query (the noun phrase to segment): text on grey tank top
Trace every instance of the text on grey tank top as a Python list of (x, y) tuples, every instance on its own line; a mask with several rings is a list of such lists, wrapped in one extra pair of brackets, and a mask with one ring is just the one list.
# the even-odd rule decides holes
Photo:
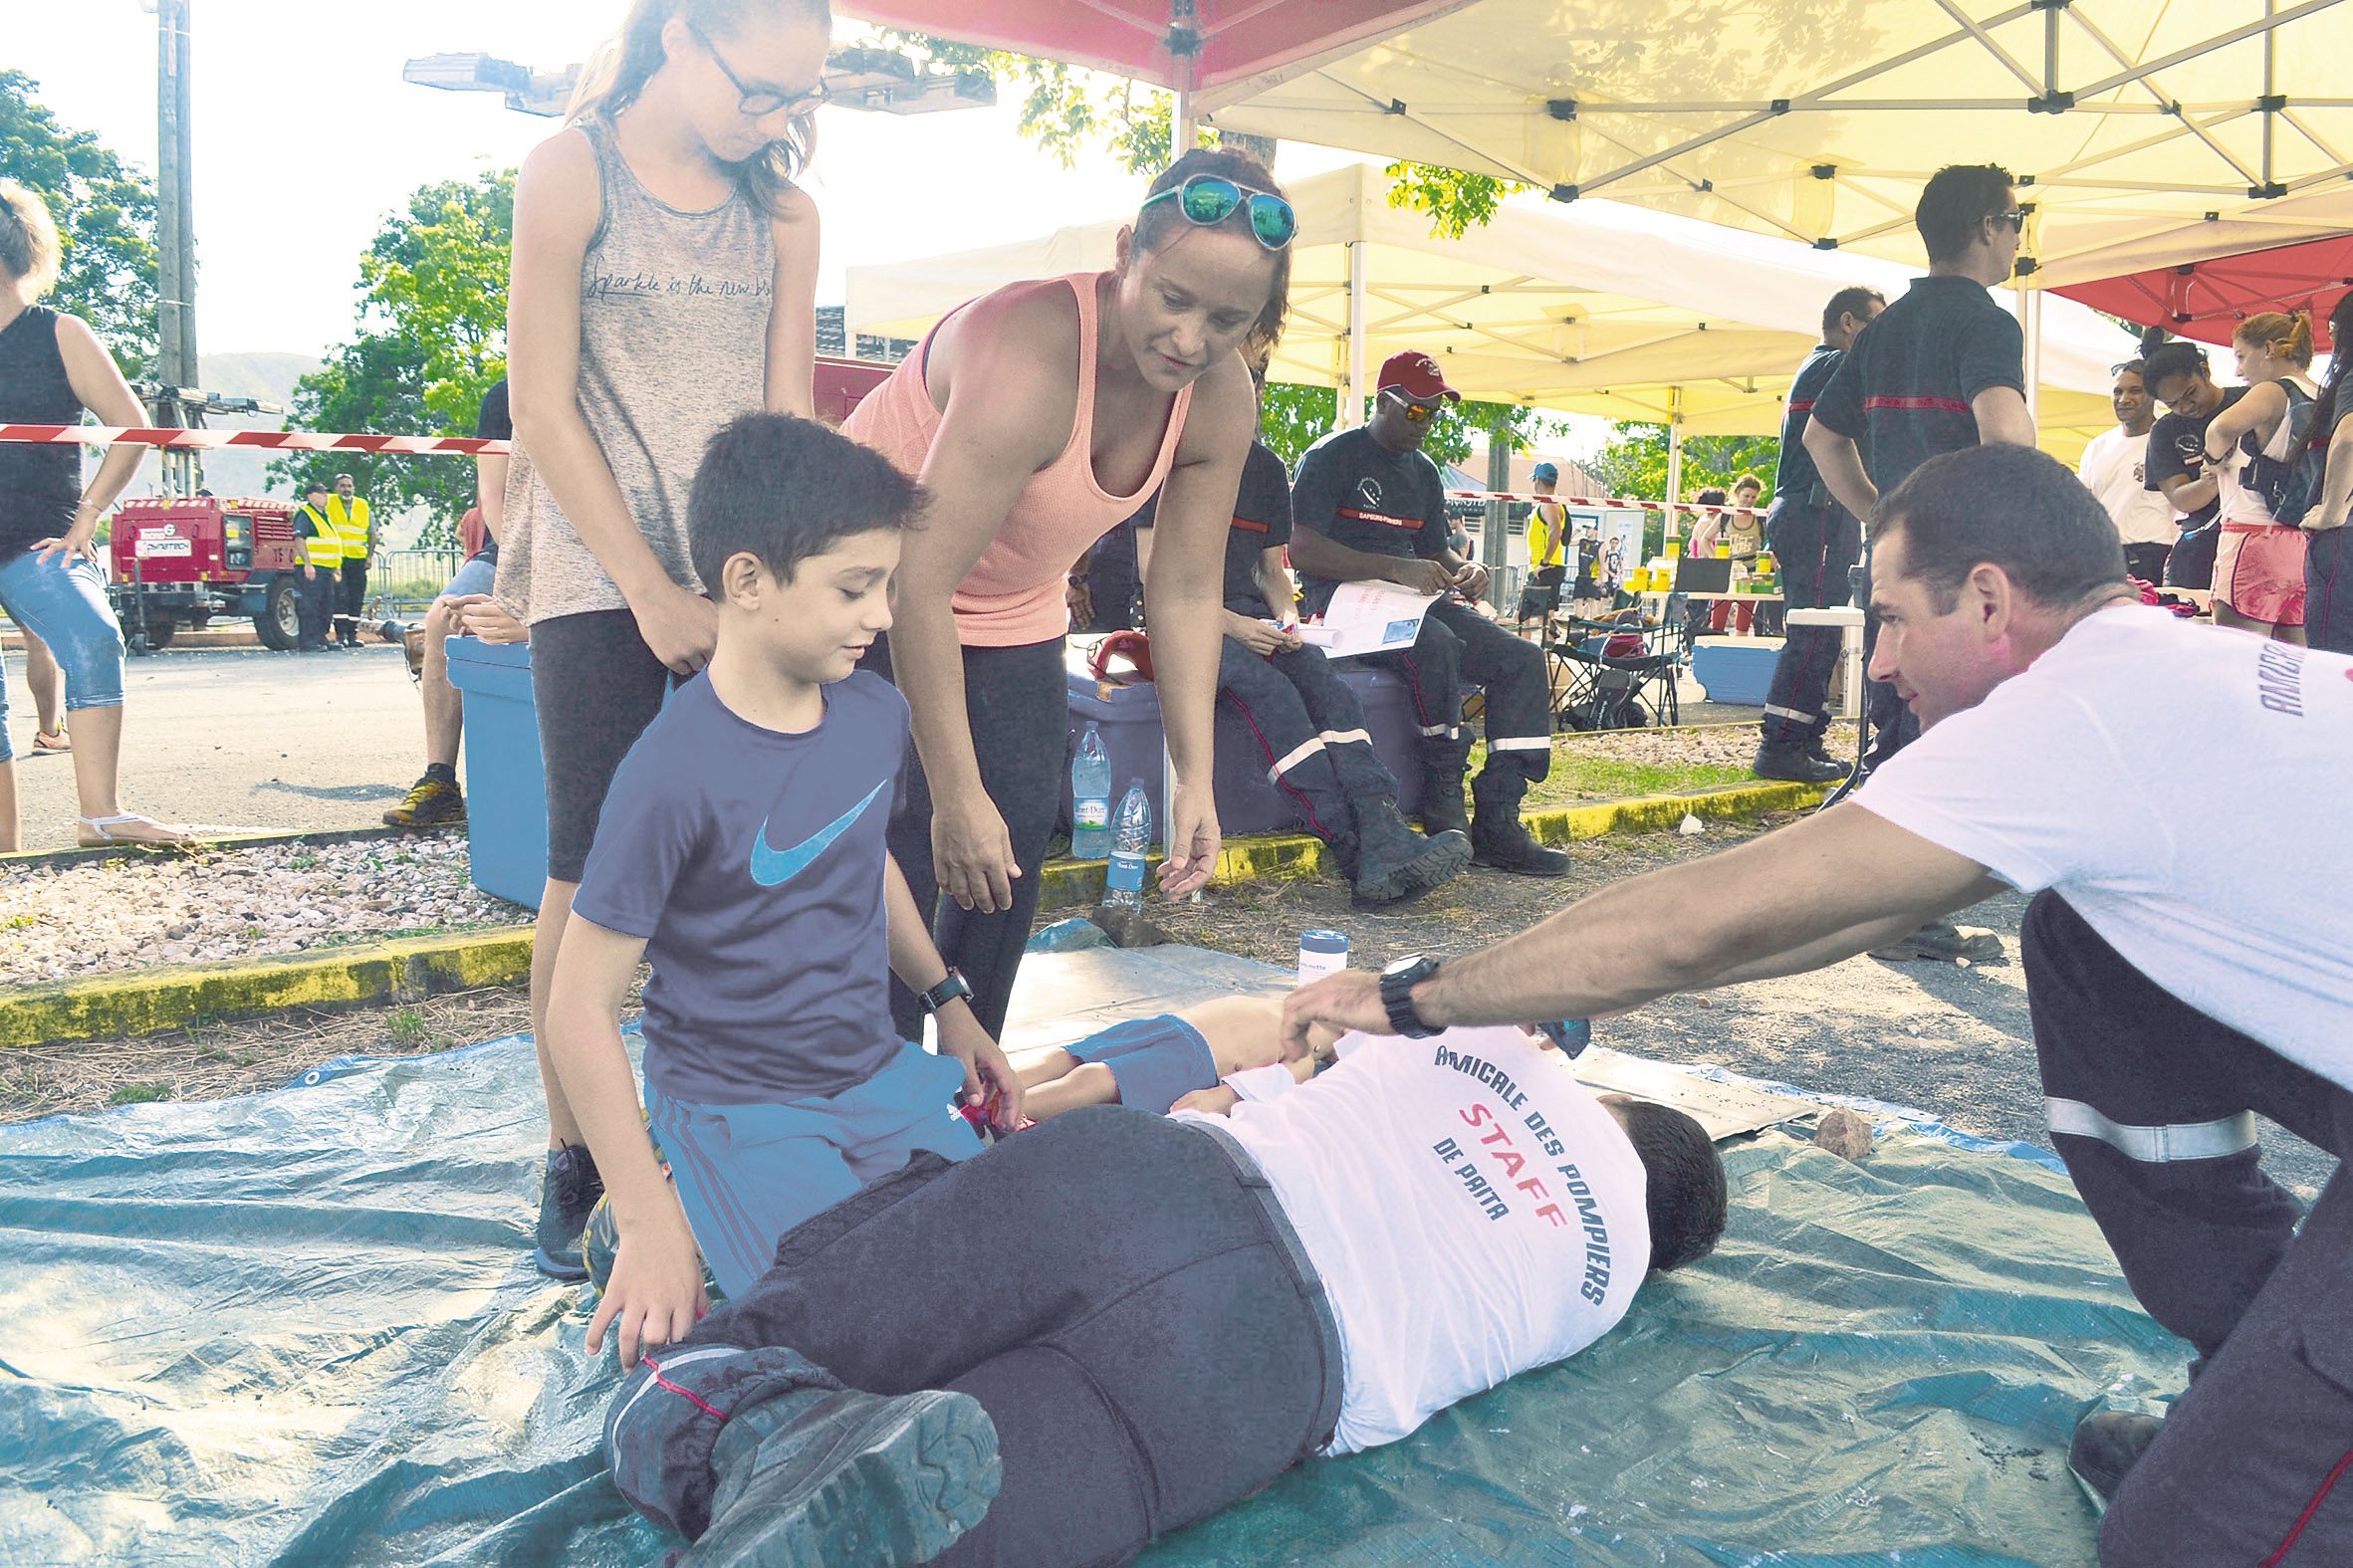
[[(583, 261), (578, 405), (641, 534), (674, 582), (700, 592), (687, 545), (687, 496), (710, 437), (732, 419), (763, 407), (775, 261), (771, 221), (744, 191), (708, 211), (688, 212), (668, 206), (643, 187), (620, 154), (609, 126), (592, 119), (582, 127), (596, 152), (602, 213)], [(567, 614), (627, 607), (623, 596), (564, 516), (526, 449), (518, 442), (507, 487), (508, 538), (503, 541), (495, 595), (529, 624)]]

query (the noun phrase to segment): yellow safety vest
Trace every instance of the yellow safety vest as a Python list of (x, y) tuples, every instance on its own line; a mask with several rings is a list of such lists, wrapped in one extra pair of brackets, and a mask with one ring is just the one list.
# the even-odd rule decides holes
[[(1566, 531), (1565, 512), (1556, 502), (1533, 502), (1528, 529), (1531, 569), (1539, 570), (1549, 565), (1561, 563), (1564, 559), (1561, 549)], [(1560, 515), (1560, 525), (1556, 530), (1548, 524), (1547, 511)]]
[(303, 540), (307, 562), (314, 567), (332, 570), (339, 569), (343, 556), (343, 542), (335, 525), (315, 507), (305, 504), (296, 515), (297, 519), (309, 517), (315, 531), (313, 535)]
[(329, 518), (342, 543), (341, 560), (364, 560), (368, 554), (369, 508), (365, 498), (354, 498), (348, 510), (341, 494), (330, 494), (327, 503)]

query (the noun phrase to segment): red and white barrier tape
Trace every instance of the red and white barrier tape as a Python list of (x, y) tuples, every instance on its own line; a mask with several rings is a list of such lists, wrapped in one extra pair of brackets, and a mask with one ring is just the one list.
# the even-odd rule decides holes
[(216, 450), (228, 448), (305, 451), (350, 451), (387, 455), (506, 455), (512, 451), (509, 441), (474, 437), (378, 435), (373, 434), (127, 427), (17, 423), (0, 423), (0, 443), (75, 445), (102, 448), (130, 444), (173, 450)]
[(1719, 516), (1767, 516), (1765, 508), (1683, 502), (1673, 503), (1640, 499), (1596, 498), (1499, 491), (1449, 489), (1443, 493), (1446, 499), (1460, 501), (1499, 501), (1519, 503), (1550, 502), (1569, 507), (1631, 509), (1659, 512), (1668, 511)]

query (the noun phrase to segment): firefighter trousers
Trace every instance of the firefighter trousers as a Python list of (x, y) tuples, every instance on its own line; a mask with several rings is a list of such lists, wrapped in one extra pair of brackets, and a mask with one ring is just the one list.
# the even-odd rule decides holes
[(1420, 753), (1427, 788), (1459, 790), (1472, 743), (1461, 714), (1461, 686), (1465, 681), (1483, 688), (1489, 756), (1482, 778), (1512, 786), (1513, 801), (1528, 784), (1545, 779), (1550, 763), (1549, 696), (1542, 650), (1449, 597), (1432, 603), (1415, 644), (1409, 649), (1366, 656), (1366, 662), (1397, 672), (1407, 680), (1421, 741)]

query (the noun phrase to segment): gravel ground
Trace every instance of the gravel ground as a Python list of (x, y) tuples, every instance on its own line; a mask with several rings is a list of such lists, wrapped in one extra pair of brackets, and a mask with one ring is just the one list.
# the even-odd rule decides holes
[(220, 961), (290, 953), (394, 935), (516, 924), (530, 915), (471, 886), (462, 833), (325, 844), (290, 843), (112, 860), (20, 865), (0, 869), (0, 984), (58, 981), (158, 964)]
[[(1711, 764), (1747, 768), (1753, 761), (1759, 741), (1759, 728), (1753, 723), (1714, 723), (1702, 726), (1605, 732), (1564, 733), (1555, 738), (1555, 755), (1583, 754), (1645, 764)], [(1832, 725), (1824, 745), (1832, 756), (1851, 760), (1857, 744), (1853, 725), (1841, 723)]]
[[(1964, 930), (1991, 929), (2003, 940), (2005, 962), (1969, 968), (1858, 959), (1809, 975), (1659, 1002), (1596, 1025), (1602, 1043), (1662, 1060), (1709, 1063), (1811, 1090), (1868, 1096), (1927, 1109), (1955, 1127), (1993, 1137), (2042, 1142), (2041, 1101), (2015, 942), (2024, 899), (2005, 894), (1962, 916)], [(439, 1049), (529, 1027), (524, 991), (513, 986), (387, 1009), (229, 1023), (139, 1040), (0, 1052), (0, 1120), (102, 1108), (126, 1096), (202, 1098), (274, 1088), (321, 1061), (348, 1054), (400, 1054)], [(1406, 952), (1461, 953), (1518, 932), (1582, 894), (1616, 880), (1730, 847), (1762, 829), (1714, 826), (1701, 836), (1616, 835), (1575, 845), (1572, 876), (1548, 882), (1477, 869), (1405, 911), (1354, 912), (1341, 884), (1321, 880), (1225, 888), (1198, 904), (1154, 907), (1152, 915), (1174, 938), (1289, 967), (1301, 929), (1330, 925), (1351, 934), (1355, 966), (1372, 968)], [(2277, 1129), (2265, 1127), (2266, 1163), (2279, 1180), (2310, 1198), (2335, 1167), (2334, 1158)], [(497, 921), (519, 918), (509, 906), (493, 905)], [(1042, 914), (1042, 924), (1074, 911)]]

